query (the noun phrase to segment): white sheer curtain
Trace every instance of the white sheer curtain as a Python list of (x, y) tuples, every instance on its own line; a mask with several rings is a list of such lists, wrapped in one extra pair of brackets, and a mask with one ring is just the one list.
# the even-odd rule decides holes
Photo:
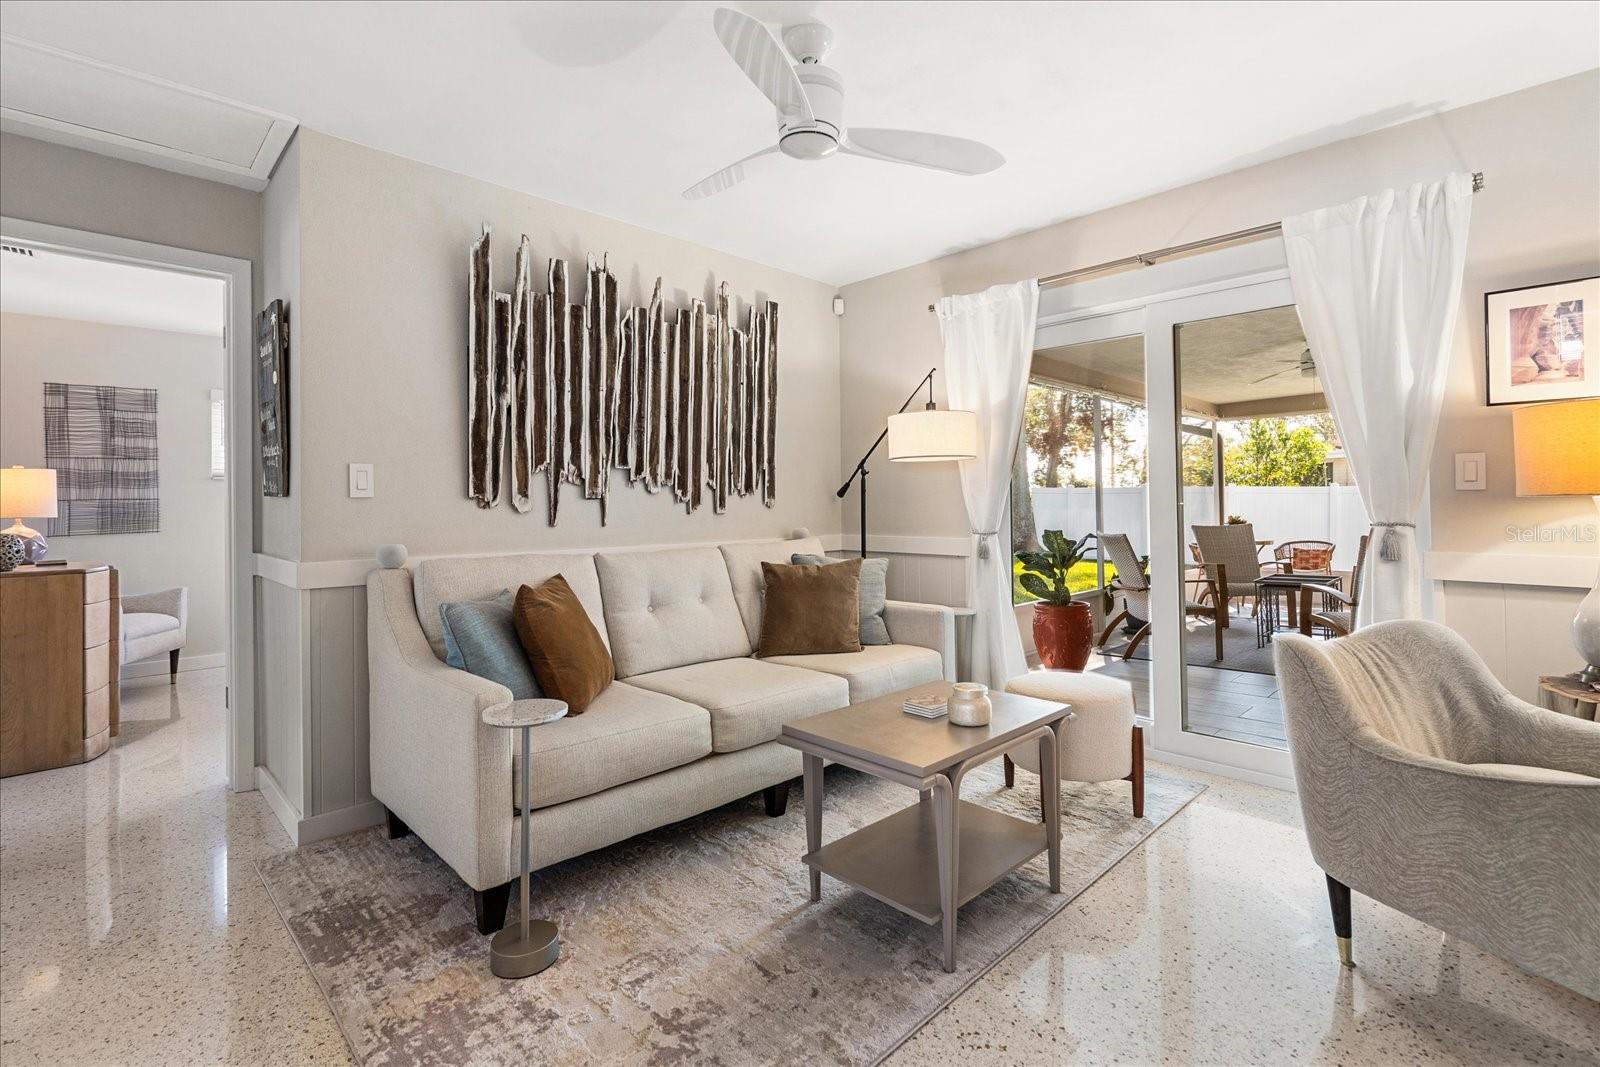
[(1461, 172), (1434, 183), (1393, 190), (1282, 220), (1289, 270), (1301, 320), (1332, 413), (1373, 527), (1357, 623), (1420, 617), (1422, 588), (1415, 525), (1424, 493), (1459, 308), (1472, 193), (1470, 176)]
[(1012, 607), (1012, 572), (1009, 548), (1002, 540), (1008, 507), (1011, 467), (1020, 436), (1034, 340), (1038, 298), (1037, 280), (992, 287), (982, 293), (942, 297), (937, 310), (943, 337), (947, 400), (951, 409), (975, 411), (979, 421), (978, 459), (960, 464), (964, 498), (975, 545), (974, 566), (968, 569), (968, 604), (974, 608), (972, 679), (999, 690), (1008, 679), (1026, 672), (1027, 667)]

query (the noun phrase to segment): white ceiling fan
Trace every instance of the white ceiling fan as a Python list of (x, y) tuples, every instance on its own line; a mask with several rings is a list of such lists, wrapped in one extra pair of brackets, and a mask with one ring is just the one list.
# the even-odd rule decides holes
[(1310, 349), (1306, 348), (1298, 357), (1279, 358), (1271, 362), (1292, 364), (1248, 383), (1252, 385), (1259, 384), (1279, 376), (1297, 373), (1303, 378), (1314, 378), (1317, 374), (1316, 366)]
[[(830, 28), (815, 22), (786, 27), (782, 33), (788, 54), (763, 23), (741, 12), (721, 7), (713, 15), (714, 28), (728, 54), (777, 109), (778, 142), (721, 169), (684, 191), (685, 199), (701, 199), (729, 189), (744, 179), (746, 165), (757, 159), (780, 153), (801, 160), (819, 160), (837, 153), (967, 175), (987, 174), (1004, 164), (1004, 157), (991, 147), (972, 140), (925, 132), (855, 127), (847, 131), (843, 123), (844, 86), (838, 73), (821, 63), (834, 38)], [(790, 53), (799, 61), (791, 66)]]

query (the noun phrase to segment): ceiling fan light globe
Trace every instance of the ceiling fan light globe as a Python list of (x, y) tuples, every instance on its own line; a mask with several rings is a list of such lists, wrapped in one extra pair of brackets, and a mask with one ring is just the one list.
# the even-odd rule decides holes
[(789, 131), (782, 136), (779, 146), (784, 154), (796, 159), (805, 160), (819, 160), (835, 153), (839, 146), (837, 137), (819, 129)]

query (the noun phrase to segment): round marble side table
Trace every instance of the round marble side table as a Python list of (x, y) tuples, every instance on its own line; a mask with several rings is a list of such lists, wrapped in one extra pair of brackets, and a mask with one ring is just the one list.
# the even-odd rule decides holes
[(545, 969), (556, 961), (560, 952), (559, 931), (552, 921), (530, 919), (531, 823), (531, 731), (533, 727), (554, 721), (566, 715), (568, 707), (564, 701), (547, 699), (523, 699), (488, 708), (482, 714), (483, 723), (492, 727), (521, 730), (521, 839), (519, 921), (518, 927), (502, 929), (492, 937), (490, 960), (492, 973), (498, 977), (512, 979), (528, 977)]

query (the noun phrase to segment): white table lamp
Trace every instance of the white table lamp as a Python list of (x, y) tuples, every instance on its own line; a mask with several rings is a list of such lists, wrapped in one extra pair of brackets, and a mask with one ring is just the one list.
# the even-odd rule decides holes
[(54, 518), (58, 517), (57, 479), (55, 470), (15, 466), (0, 469), (0, 517), (10, 517), (15, 521), (0, 533), (16, 535), (23, 541), (25, 562), (34, 563), (46, 556), (48, 546), (43, 534), (23, 524), (23, 518)]

